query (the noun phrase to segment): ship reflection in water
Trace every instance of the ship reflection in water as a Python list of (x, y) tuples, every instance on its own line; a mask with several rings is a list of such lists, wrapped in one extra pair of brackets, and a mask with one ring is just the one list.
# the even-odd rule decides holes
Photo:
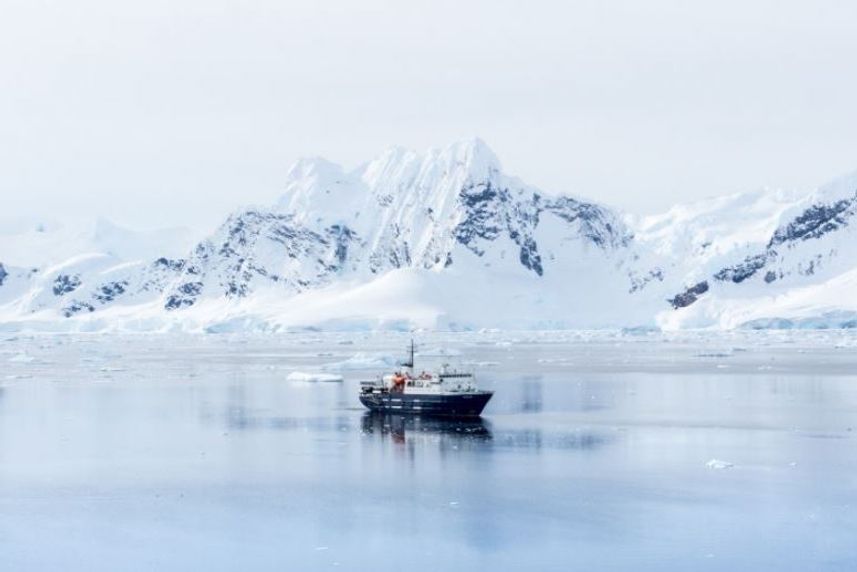
[(408, 415), (388, 414), (377, 412), (368, 412), (363, 415), (361, 422), (362, 431), (364, 435), (377, 436), (383, 439), (389, 438), (392, 442), (404, 444), (411, 438), (418, 436), (439, 437), (453, 441), (459, 441), (475, 443), (491, 441), (493, 437), (489, 422), (481, 418), (467, 418), (461, 419)]
[(608, 434), (579, 428), (565, 431), (548, 431), (525, 429), (494, 429), (489, 421), (482, 418), (466, 418), (462, 419), (367, 412), (362, 416), (361, 427), (363, 435), (389, 441), (396, 444), (415, 444), (423, 442), (435, 442), (452, 445), (460, 450), (519, 449), (531, 450), (550, 449), (578, 450), (582, 451), (598, 449), (612, 441)]

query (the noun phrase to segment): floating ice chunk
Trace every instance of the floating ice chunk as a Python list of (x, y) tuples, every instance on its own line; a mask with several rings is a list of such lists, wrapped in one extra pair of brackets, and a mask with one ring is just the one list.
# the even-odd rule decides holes
[(21, 352), (12, 357), (8, 359), (9, 362), (18, 363), (29, 363), (36, 359), (32, 357), (23, 352)]
[(727, 469), (734, 467), (734, 464), (723, 460), (715, 459), (711, 459), (706, 463), (706, 467), (710, 469), (720, 470)]
[(342, 382), (344, 378), (340, 375), (334, 374), (320, 373), (292, 372), (287, 377), (287, 381), (314, 382)]

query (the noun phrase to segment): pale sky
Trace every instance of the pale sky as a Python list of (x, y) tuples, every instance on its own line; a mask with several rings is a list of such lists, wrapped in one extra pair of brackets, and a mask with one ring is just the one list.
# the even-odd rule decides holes
[(810, 188), (857, 167), (857, 1), (564, 1), (284, 1), (160, 0), (134, 1), (0, 0), (0, 215), (7, 217), (105, 216), (131, 226), (187, 225), (207, 229), (243, 203), (272, 203), (280, 193), (288, 167), (299, 156), (319, 155), (352, 168), (393, 143), (420, 150), (476, 135), (496, 151), (506, 171), (548, 191), (572, 193), (634, 212), (656, 212), (676, 202), (762, 187)]

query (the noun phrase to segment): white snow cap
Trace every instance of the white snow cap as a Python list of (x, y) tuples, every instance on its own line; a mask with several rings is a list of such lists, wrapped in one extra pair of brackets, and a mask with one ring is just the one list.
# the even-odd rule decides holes
[(841, 199), (854, 197), (857, 192), (857, 170), (843, 175), (826, 184), (821, 186), (811, 198), (818, 201), (834, 202)]
[(500, 162), (495, 154), (481, 138), (473, 137), (452, 144), (441, 151), (438, 158), (451, 168), (463, 166), (472, 180), (479, 181), (491, 179), (494, 175), (501, 170)]
[[(464, 185), (495, 180), (500, 174), (500, 163), (495, 154), (482, 139), (474, 137), (459, 141), (441, 149), (433, 148), (422, 154), (400, 147), (389, 147), (369, 162), (349, 172), (339, 165), (318, 157), (300, 159), (291, 168), (287, 176), (285, 192), (278, 201), (277, 208), (283, 212), (295, 215), (299, 222), (323, 221), (332, 224), (360, 219), (368, 225), (372, 210), (380, 204), (388, 203), (408, 190), (438, 188), (457, 193)], [(439, 201), (444, 202), (441, 197), (431, 197)]]
[(309, 220), (310, 216), (316, 216), (315, 211), (321, 211), (329, 218), (340, 218), (353, 211), (351, 203), (361, 197), (360, 181), (347, 174), (341, 166), (316, 156), (315, 158), (303, 158), (297, 161), (289, 171), (286, 184), (286, 192), (280, 199), (277, 206), (285, 212), (298, 214), (300, 218)]

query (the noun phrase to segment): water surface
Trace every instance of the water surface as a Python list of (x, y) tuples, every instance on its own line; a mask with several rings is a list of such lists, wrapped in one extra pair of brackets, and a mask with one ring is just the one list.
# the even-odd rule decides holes
[[(857, 570), (857, 379), (852, 338), (843, 334), (733, 334), (719, 337), (566, 333), (514, 334), (486, 333), (421, 335), (426, 366), (450, 360), (478, 368), (482, 386), (497, 391), (482, 420), (462, 422), (367, 414), (357, 400), (357, 383), (400, 352), (408, 338), (402, 334), (299, 334), (260, 336), (22, 336), (4, 340), (0, 354), (0, 568), (8, 570), (62, 569), (67, 570), (439, 570)], [(342, 371), (344, 383), (288, 382), (291, 371), (322, 371)]]

